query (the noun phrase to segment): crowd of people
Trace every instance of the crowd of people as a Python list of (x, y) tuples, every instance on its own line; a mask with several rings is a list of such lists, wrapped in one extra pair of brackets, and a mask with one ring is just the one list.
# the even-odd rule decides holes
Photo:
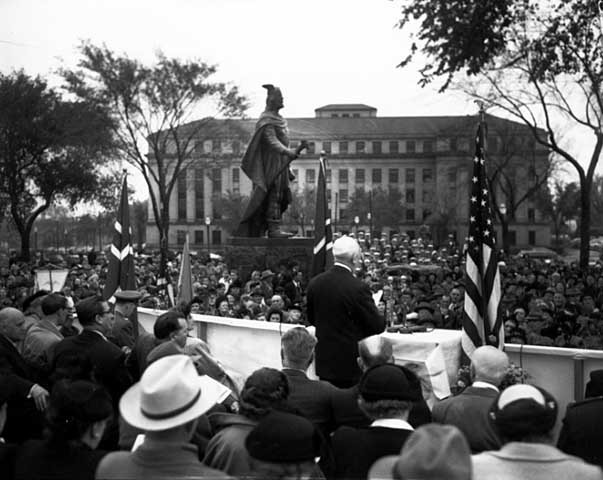
[[(499, 265), (502, 286), (501, 313), (505, 323), (505, 342), (576, 348), (602, 349), (603, 317), (601, 313), (603, 302), (603, 269), (600, 261), (583, 272), (577, 265), (509, 257), (502, 259)], [(358, 238), (364, 254), (363, 264), (355, 274), (368, 284), (380, 312), (386, 317), (388, 326), (401, 325), (422, 326), (426, 328), (461, 329), (464, 304), (463, 276), (464, 268), (462, 250), (451, 237), (443, 246), (436, 248), (430, 242), (395, 234), (369, 240), (360, 234)], [(307, 274), (296, 262), (284, 262), (273, 269), (255, 270), (243, 278), (239, 269), (220, 260), (208, 260), (205, 256), (192, 259), (193, 293), (192, 312), (196, 313), (266, 321), (307, 324), (306, 296)], [(168, 263), (168, 283), (162, 283), (158, 275), (158, 255), (137, 255), (135, 259), (136, 276), (142, 297), (140, 306), (165, 310), (173, 305), (178, 292), (165, 288), (167, 284), (177, 285), (179, 272), (179, 255)], [(107, 278), (108, 265), (105, 256), (89, 251), (70, 265), (56, 265), (70, 270), (62, 292), (71, 300), (76, 301), (92, 293), (100, 293)], [(0, 268), (0, 306), (16, 306), (21, 308), (33, 291), (35, 282), (34, 270), (45, 263), (39, 254), (35, 262), (26, 264), (15, 261), (7, 268)]]

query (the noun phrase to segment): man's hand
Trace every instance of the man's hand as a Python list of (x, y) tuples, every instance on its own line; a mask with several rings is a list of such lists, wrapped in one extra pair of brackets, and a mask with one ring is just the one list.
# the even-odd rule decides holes
[(38, 384), (34, 384), (29, 392), (29, 396), (33, 398), (36, 408), (40, 411), (45, 411), (47, 406), (47, 401), (49, 396), (49, 392)]
[(296, 150), (296, 154), (299, 155), (303, 150), (308, 149), (308, 142), (305, 140), (301, 140), (301, 141)]

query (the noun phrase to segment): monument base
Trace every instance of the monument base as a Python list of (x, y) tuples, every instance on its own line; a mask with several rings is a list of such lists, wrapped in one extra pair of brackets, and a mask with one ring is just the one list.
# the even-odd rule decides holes
[(225, 260), (230, 268), (237, 269), (243, 279), (247, 279), (253, 270), (261, 271), (269, 269), (276, 273), (279, 271), (279, 265), (283, 263), (288, 264), (292, 261), (297, 262), (305, 278), (308, 279), (311, 271), (312, 264), (314, 239), (305, 237), (295, 237), (282, 239), (278, 238), (246, 237), (233, 237), (226, 243), (225, 254)]

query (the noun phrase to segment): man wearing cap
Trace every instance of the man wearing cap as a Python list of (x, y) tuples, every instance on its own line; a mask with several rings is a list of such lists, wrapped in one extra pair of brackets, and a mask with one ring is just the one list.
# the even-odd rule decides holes
[(410, 370), (402, 366), (391, 364), (385, 364), (373, 367), (366, 371), (360, 378), (358, 404), (372, 422), (368, 428), (341, 427), (332, 434), (333, 464), (332, 478), (341, 479), (365, 479), (372, 464), (381, 457), (398, 453), (414, 428), (407, 422), (412, 403), (421, 399), (421, 386), (418, 377)]
[(113, 328), (109, 337), (115, 344), (121, 348), (127, 347), (130, 351), (133, 347), (138, 334), (137, 305), (139, 300), (142, 296), (139, 291), (131, 290), (123, 290), (114, 293), (115, 300)]
[(309, 283), (307, 293), (307, 313), (309, 324), (316, 326), (316, 335), (318, 342), (316, 348), (316, 372), (319, 377), (341, 388), (347, 388), (356, 384), (361, 372), (356, 362), (357, 342), (366, 337), (384, 332), (385, 320), (379, 313), (373, 300), (369, 287), (363, 282), (355, 277), (353, 272), (362, 259), (361, 249), (356, 240), (344, 235), (334, 242), (333, 247), (334, 265), (330, 270), (314, 277)]
[(100, 462), (96, 474), (98, 480), (123, 479), (170, 478), (170, 479), (229, 478), (225, 473), (208, 467), (199, 461), (197, 448), (190, 442), (197, 425), (199, 417), (204, 414), (214, 405), (222, 400), (229, 392), (227, 388), (205, 375), (199, 376), (190, 358), (184, 355), (172, 355), (160, 359), (149, 366), (138, 383), (131, 387), (123, 396), (119, 403), (119, 410), (126, 423), (146, 432), (143, 443), (133, 452), (114, 452), (109, 454)]
[(581, 459), (564, 453), (552, 445), (554, 436), (553, 432), (557, 416), (557, 402), (548, 392), (541, 388), (532, 385), (518, 384), (509, 387), (497, 395), (490, 409), (489, 417), (503, 444), (499, 451), (486, 451), (472, 457), (474, 479), (485, 478), (495, 480), (514, 480), (519, 479), (542, 480), (558, 479), (601, 480), (603, 476), (599, 467), (587, 464)]
[(499, 387), (506, 374), (509, 360), (505, 353), (492, 346), (483, 346), (476, 349), (471, 358), (471, 374), (473, 383), (457, 396), (449, 397), (434, 405), (432, 412), (433, 422), (454, 425), (462, 431), (469, 442), (472, 452), (477, 453), (486, 450), (492, 450), (500, 447), (500, 440), (491, 425), (489, 419), (489, 409), (499, 391)]

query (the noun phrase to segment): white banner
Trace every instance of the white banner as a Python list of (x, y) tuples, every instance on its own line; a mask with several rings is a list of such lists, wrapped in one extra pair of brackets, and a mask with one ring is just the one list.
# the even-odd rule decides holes
[(69, 271), (65, 269), (49, 269), (45, 270), (37, 270), (35, 273), (36, 277), (35, 286), (35, 291), (43, 290), (47, 290), (51, 292), (57, 292), (61, 291), (65, 283)]

